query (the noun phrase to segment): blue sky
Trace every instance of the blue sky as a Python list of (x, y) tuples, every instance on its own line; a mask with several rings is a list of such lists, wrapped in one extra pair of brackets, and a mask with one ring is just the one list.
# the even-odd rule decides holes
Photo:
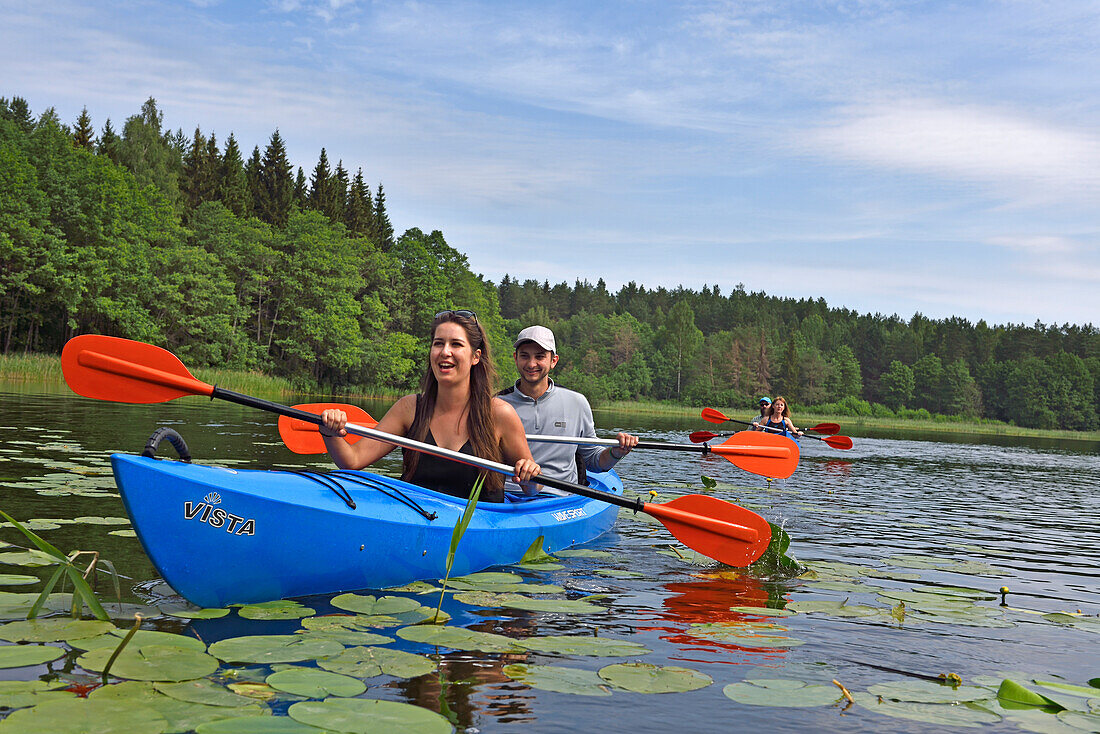
[(109, 116), (117, 127), (150, 96), (157, 98), (169, 126), (235, 136), (247, 150), (280, 128), (294, 163), (310, 171), (324, 145), (331, 159), (384, 184), (394, 228), (439, 229), (487, 278), (604, 279), (612, 289), (631, 280), (647, 286), (744, 288), (780, 296), (809, 297), (861, 311), (1007, 322), (1100, 323), (1100, 5), (1095, 2), (812, 2), (373, 2), (317, 0), (73, 3), (0, 0), (0, 96), (24, 95), (37, 113), (50, 104), (70, 123), (86, 104), (98, 129)]

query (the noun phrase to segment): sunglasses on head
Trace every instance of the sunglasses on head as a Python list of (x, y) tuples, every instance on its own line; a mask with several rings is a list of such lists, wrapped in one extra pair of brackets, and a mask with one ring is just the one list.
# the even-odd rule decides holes
[(447, 310), (441, 311), (435, 314), (435, 319), (439, 319), (448, 316), (452, 315), (468, 319), (472, 319), (476, 324), (478, 322), (476, 313), (470, 310), (460, 309), (462, 310)]

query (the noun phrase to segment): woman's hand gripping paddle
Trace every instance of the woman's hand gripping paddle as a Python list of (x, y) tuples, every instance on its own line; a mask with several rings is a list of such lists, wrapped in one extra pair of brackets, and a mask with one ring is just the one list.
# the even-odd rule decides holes
[[(81, 335), (69, 341), (62, 352), (62, 368), (67, 383), (73, 391), (86, 397), (125, 403), (159, 403), (190, 395), (202, 395), (256, 408), (314, 424), (320, 424), (320, 415), (212, 386), (193, 377), (180, 360), (164, 349), (140, 342), (98, 335)], [(648, 503), (568, 482), (540, 477), (540, 484), (648, 514), (656, 518), (685, 545), (715, 560), (734, 566), (747, 566), (765, 553), (770, 540), (770, 527), (762, 517), (744, 508), (705, 495), (688, 495), (664, 504)], [(514, 467), (349, 423), (347, 432), (511, 476)]]

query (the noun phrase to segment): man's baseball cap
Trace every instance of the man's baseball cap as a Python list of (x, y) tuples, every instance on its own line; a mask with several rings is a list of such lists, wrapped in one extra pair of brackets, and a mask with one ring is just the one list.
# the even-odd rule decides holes
[(760, 397), (758, 403), (763, 404), (770, 405), (772, 401), (769, 397)]
[(551, 352), (556, 352), (556, 341), (553, 332), (549, 329), (543, 326), (535, 325), (523, 329), (518, 335), (513, 345), (516, 349), (521, 343), (529, 341), (533, 342), (545, 349)]

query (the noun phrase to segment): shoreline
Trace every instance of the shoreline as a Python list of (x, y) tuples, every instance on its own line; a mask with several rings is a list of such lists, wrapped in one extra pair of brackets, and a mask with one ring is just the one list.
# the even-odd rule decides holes
[[(1052, 429), (1033, 429), (987, 420), (979, 422), (970, 420), (887, 418), (819, 413), (801, 409), (795, 413), (796, 423), (805, 426), (827, 421), (840, 423), (843, 431), (858, 433), (860, 428), (875, 431), (893, 431), (904, 434), (939, 433), (1018, 437), (1100, 442), (1100, 431), (1076, 431)], [(394, 400), (403, 393), (384, 393), (374, 394), (347, 392), (320, 394), (298, 390), (288, 380), (258, 373), (204, 368), (192, 370), (197, 378), (235, 391), (279, 398), (298, 398), (359, 399), (373, 401)], [(7, 384), (18, 385), (22, 388), (42, 387), (44, 392), (66, 389), (61, 370), (59, 355), (0, 355), (0, 386)], [(593, 412), (599, 414), (640, 415), (698, 421), (701, 408), (660, 401), (622, 401), (593, 405)], [(743, 410), (726, 406), (716, 407), (737, 420), (751, 420), (754, 408), (750, 405)]]

